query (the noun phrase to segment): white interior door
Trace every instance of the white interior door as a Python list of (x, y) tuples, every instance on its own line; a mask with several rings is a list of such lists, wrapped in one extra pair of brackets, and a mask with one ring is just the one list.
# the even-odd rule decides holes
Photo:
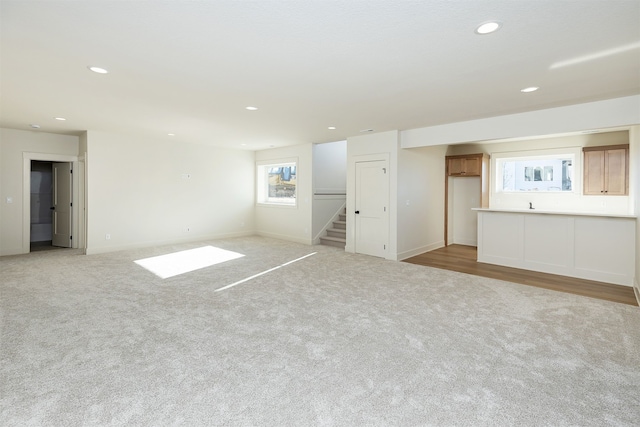
[(71, 248), (72, 192), (72, 174), (71, 163), (53, 163), (52, 167), (53, 183), (53, 226), (52, 245), (62, 247)]
[(372, 256), (385, 257), (389, 244), (389, 169), (387, 160), (378, 160), (378, 161), (356, 162), (355, 216), (355, 252)]

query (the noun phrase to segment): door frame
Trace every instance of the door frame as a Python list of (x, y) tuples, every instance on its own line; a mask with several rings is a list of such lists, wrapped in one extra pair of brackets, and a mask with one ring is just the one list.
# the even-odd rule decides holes
[(84, 215), (80, 215), (80, 212), (84, 212), (84, 158), (79, 159), (79, 156), (44, 153), (23, 152), (23, 212), (22, 253), (26, 254), (30, 252), (30, 236), (31, 232), (30, 227), (31, 218), (30, 214), (31, 170), (31, 160), (39, 161), (64, 162), (72, 163), (72, 167), (74, 171), (72, 179), (72, 196), (73, 200), (72, 213), (72, 236), (77, 236), (72, 241), (72, 248), (85, 248), (85, 244), (86, 240), (83, 232), (84, 226)]
[(388, 250), (385, 259), (396, 260), (394, 239), (395, 241), (395, 233), (393, 229), (396, 220), (395, 213), (395, 207), (392, 196), (395, 183), (394, 171), (392, 165), (390, 153), (384, 152), (379, 153), (356, 155), (348, 158), (347, 173), (347, 199), (346, 203), (347, 215), (347, 220), (346, 231), (347, 239), (345, 250), (346, 252), (355, 253), (355, 215), (356, 163), (362, 162), (379, 161), (386, 161), (389, 167), (388, 179), (389, 181), (389, 191), (387, 195), (389, 212), (388, 221)]
[[(390, 171), (388, 160), (368, 160), (366, 161), (359, 161), (355, 162), (355, 185), (356, 189), (354, 193), (356, 203), (355, 208), (359, 210), (363, 208), (358, 202), (360, 195), (358, 189), (362, 190), (362, 181), (358, 173), (360, 165), (371, 168), (372, 164), (378, 164), (382, 163), (385, 166), (380, 169), (384, 170), (384, 177), (383, 182), (386, 181), (386, 190), (382, 195), (384, 200), (385, 210), (384, 219), (382, 221), (386, 228), (383, 243), (385, 249), (380, 253), (376, 251), (367, 251), (359, 248), (358, 243), (360, 234), (358, 225), (362, 214), (359, 215), (354, 212), (353, 216), (354, 220), (354, 252), (377, 257), (386, 258), (390, 250), (390, 195)], [(366, 186), (371, 189), (371, 183)], [(376, 252), (375, 254), (371, 252)]]

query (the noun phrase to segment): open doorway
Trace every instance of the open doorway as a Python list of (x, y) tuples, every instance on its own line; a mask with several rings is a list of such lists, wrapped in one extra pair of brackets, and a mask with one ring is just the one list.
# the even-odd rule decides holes
[[(23, 160), (22, 201), (23, 205), (22, 214), (22, 254), (30, 253), (32, 226), (32, 199), (31, 170), (33, 161), (43, 162), (40, 171), (48, 167), (48, 162), (52, 165), (51, 179), (52, 191), (56, 189), (56, 179), (60, 178), (63, 187), (67, 189), (65, 195), (59, 193), (56, 201), (56, 192), (51, 193), (51, 200), (54, 204), (41, 206), (39, 213), (48, 207), (52, 212), (51, 224), (52, 231), (51, 238), (53, 245), (58, 246), (76, 248), (85, 248), (86, 237), (85, 180), (85, 169), (86, 153), (82, 156), (45, 153), (23, 152)], [(46, 223), (49, 221), (35, 220), (33, 224)], [(58, 170), (58, 174), (56, 178), (56, 164), (65, 171)], [(60, 244), (56, 244), (56, 239), (60, 239)], [(60, 221), (65, 221), (64, 227)], [(56, 219), (60, 220), (56, 225)], [(49, 240), (39, 240), (45, 242)], [(42, 235), (38, 238), (43, 239)]]
[(30, 251), (46, 250), (55, 248), (52, 246), (53, 214), (51, 209), (53, 201), (53, 187), (52, 162), (32, 160), (31, 163), (30, 178), (31, 176), (30, 201)]
[(60, 248), (71, 248), (71, 234), (72, 222), (71, 212), (72, 204), (72, 162), (57, 162), (37, 160), (31, 160), (30, 173), (30, 252)]

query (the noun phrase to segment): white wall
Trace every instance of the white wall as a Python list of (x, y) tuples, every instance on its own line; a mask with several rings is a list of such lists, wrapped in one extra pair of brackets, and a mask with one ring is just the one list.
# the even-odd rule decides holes
[[(87, 254), (137, 247), (214, 238), (254, 234), (254, 152), (230, 150), (163, 139), (142, 139), (129, 136), (89, 130), (86, 137), (87, 151), (87, 187), (88, 231)], [(105, 239), (106, 234), (110, 234), (110, 240)]]
[(355, 178), (355, 167), (357, 161), (361, 161), (366, 156), (383, 156), (389, 159), (390, 179), (389, 219), (390, 223), (388, 255), (384, 258), (397, 260), (397, 244), (398, 236), (397, 232), (398, 216), (397, 205), (398, 175), (398, 161), (399, 131), (394, 131), (383, 132), (356, 136), (347, 139), (347, 145), (347, 231), (345, 251), (355, 253), (355, 191), (356, 185)]
[(347, 144), (347, 242), (345, 250), (349, 252), (355, 251), (355, 185), (355, 163), (365, 158), (385, 155), (389, 157), (390, 177), (390, 211), (389, 250), (386, 259), (401, 260), (440, 247), (444, 246), (444, 183), (446, 146), (430, 147), (400, 150), (399, 131), (390, 131), (376, 134), (370, 134), (349, 138)]
[[(255, 153), (255, 162), (277, 162), (294, 159), (297, 161), (297, 185), (296, 192), (297, 206), (255, 205), (255, 229), (257, 234), (261, 235), (310, 245), (313, 243), (312, 228), (313, 173), (312, 154), (313, 144), (308, 144), (298, 145), (259, 151)], [(255, 196), (253, 196), (253, 203), (255, 203)], [(256, 169), (255, 163), (252, 167)]]
[(86, 250), (87, 236), (87, 215), (88, 213), (86, 208), (87, 190), (87, 136), (87, 132), (83, 132), (79, 138), (79, 157), (82, 168), (77, 178), (82, 182), (82, 191), (79, 195), (80, 206), (81, 208), (79, 214), (79, 228), (78, 232), (79, 238), (79, 242), (81, 242), (81, 247)]
[(634, 286), (636, 293), (636, 297), (640, 304), (640, 126), (634, 126), (629, 130), (630, 150), (630, 181), (636, 182), (635, 191), (635, 213), (637, 217), (636, 220), (635, 272)]
[(403, 259), (444, 246), (444, 186), (446, 146), (429, 147), (399, 150), (398, 154), (397, 223), (397, 259)]
[(329, 143), (313, 144), (313, 203), (312, 234), (314, 238), (314, 244), (319, 243), (319, 237), (324, 234), (325, 229), (331, 226), (331, 222), (336, 214), (345, 203), (346, 199), (347, 153), (347, 141), (342, 141)]
[(317, 144), (313, 144), (313, 183), (314, 193), (345, 193), (346, 189), (347, 167), (347, 141), (337, 141), (337, 142)]
[[(27, 131), (1, 128), (0, 133), (0, 255), (8, 255), (24, 253), (29, 251), (29, 247), (24, 247), (24, 230), (29, 228), (29, 224), (24, 224), (23, 191), (23, 174), (24, 164), (23, 153), (41, 153), (45, 155), (60, 156), (77, 156), (79, 148), (79, 138), (75, 136), (53, 134), (37, 131)], [(12, 199), (12, 203), (7, 203), (8, 198)]]
[(447, 144), (456, 144), (477, 141), (483, 141), (577, 132), (586, 130), (611, 128), (635, 125), (640, 123), (640, 95), (541, 110), (524, 113), (501, 116), (409, 130), (402, 132), (402, 147), (406, 148)]

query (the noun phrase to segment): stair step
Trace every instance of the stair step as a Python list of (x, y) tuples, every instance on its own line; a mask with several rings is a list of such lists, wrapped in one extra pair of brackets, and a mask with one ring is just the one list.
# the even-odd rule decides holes
[(346, 243), (346, 239), (337, 237), (322, 236), (324, 237), (320, 237), (321, 240), (325, 240), (339, 242), (347, 244)]
[(333, 224), (333, 228), (338, 229), (345, 229), (346, 231), (346, 221), (334, 221)]
[(326, 236), (324, 237), (320, 237), (321, 244), (331, 246), (344, 248), (346, 245), (346, 239), (336, 237), (332, 237)]
[(346, 213), (342, 213), (340, 214), (339, 215), (339, 220), (341, 221), (345, 221), (346, 223)]
[(330, 228), (326, 230), (327, 232), (327, 236), (332, 237), (336, 237), (346, 239), (346, 230), (344, 229), (340, 229)]

